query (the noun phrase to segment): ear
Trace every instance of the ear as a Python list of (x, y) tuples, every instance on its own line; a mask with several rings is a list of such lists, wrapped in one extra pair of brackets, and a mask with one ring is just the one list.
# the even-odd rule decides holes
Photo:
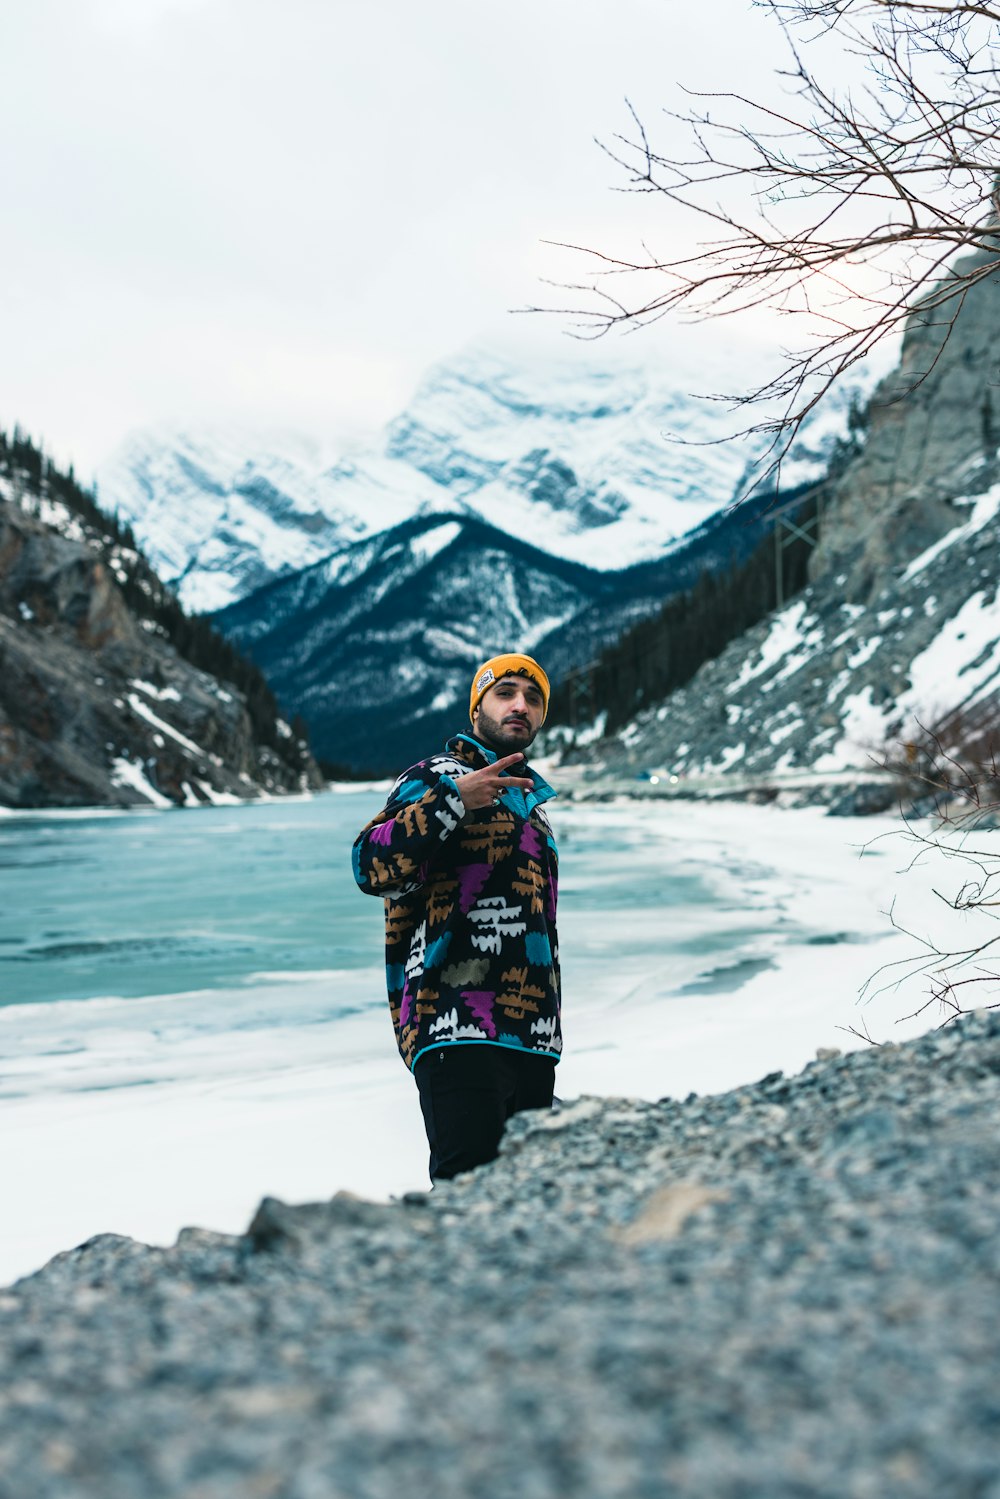
[(480, 704), (477, 704), (475, 708), (472, 710), (471, 721), (473, 728), (477, 727), (477, 722), (480, 712)]

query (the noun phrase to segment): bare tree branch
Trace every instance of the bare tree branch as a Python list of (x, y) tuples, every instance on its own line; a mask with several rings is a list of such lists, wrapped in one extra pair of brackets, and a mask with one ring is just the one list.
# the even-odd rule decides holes
[(935, 886), (932, 893), (942, 904), (971, 923), (972, 940), (954, 945), (943, 944), (937, 934), (925, 935), (906, 926), (896, 916), (895, 901), (887, 914), (894, 929), (907, 937), (913, 950), (906, 956), (881, 966), (866, 982), (861, 991), (863, 1001), (922, 976), (928, 980), (927, 999), (903, 1019), (912, 1019), (936, 1004), (942, 1009), (945, 1025), (973, 1008), (1000, 1008), (1000, 934), (994, 924), (1000, 921), (1000, 841), (991, 844), (986, 834), (1000, 830), (1000, 700), (990, 697), (970, 707), (956, 709), (931, 728), (919, 727), (919, 735), (883, 758), (883, 767), (896, 777), (907, 798), (930, 814), (930, 829), (919, 826), (917, 820), (904, 814), (901, 837), (914, 850), (908, 868), (931, 856), (960, 875), (949, 891)]
[[(767, 308), (808, 328), (800, 347), (787, 352), (784, 365), (750, 392), (726, 396), (737, 410), (761, 410), (743, 430), (770, 439), (770, 477), (816, 403), (844, 374), (902, 328), (915, 311), (939, 331), (943, 348), (964, 296), (1000, 265), (1000, 5), (969, 0), (949, 4), (918, 0), (755, 0), (783, 37), (789, 64), (781, 73), (788, 106), (765, 103), (737, 92), (689, 93), (691, 109), (664, 111), (687, 143), (679, 149), (660, 149), (628, 100), (632, 130), (600, 145), (624, 178), (620, 191), (653, 194), (686, 211), (707, 233), (692, 254), (617, 258), (592, 247), (562, 245), (586, 258), (588, 277), (562, 287), (580, 300), (554, 310), (572, 318), (574, 335), (592, 338), (648, 325), (670, 314), (695, 322)], [(868, 82), (851, 92), (829, 87), (807, 60), (804, 42), (826, 34), (861, 65)], [(929, 373), (917, 370), (909, 388)]]

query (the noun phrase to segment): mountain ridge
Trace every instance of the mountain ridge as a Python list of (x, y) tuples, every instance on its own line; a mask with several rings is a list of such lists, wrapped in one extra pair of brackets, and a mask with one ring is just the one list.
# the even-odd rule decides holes
[[(690, 585), (707, 569), (717, 571), (755, 547), (768, 524), (766, 498), (760, 497), (743, 512), (712, 514), (664, 558), (619, 571), (597, 570), (551, 553), (462, 513), (414, 517), (376, 537), (355, 543), (299, 572), (272, 581), (245, 599), (212, 617), (220, 629), (258, 662), (287, 711), (303, 714), (322, 757), (354, 768), (388, 773), (399, 768), (399, 755), (417, 758), (464, 721), (469, 679), (480, 661), (507, 648), (540, 653), (553, 680), (596, 643), (618, 635), (632, 617), (643, 617), (661, 606), (664, 596)], [(441, 706), (430, 710), (411, 687), (415, 661), (425, 679), (432, 680)], [(430, 558), (421, 555), (418, 539), (438, 534), (442, 542)]]
[[(308, 565), (342, 544), (387, 530), (416, 514), (468, 513), (552, 552), (600, 569), (618, 570), (660, 557), (682, 536), (729, 502), (760, 449), (760, 439), (721, 442), (730, 418), (720, 405), (681, 394), (668, 372), (569, 364), (526, 370), (487, 352), (470, 352), (431, 368), (410, 403), (375, 442), (331, 460), (317, 446), (279, 433), (272, 441), (225, 432), (215, 440), (182, 433), (134, 434), (98, 474), (103, 501), (126, 519), (188, 607), (215, 613), (275, 576)], [(818, 478), (847, 419), (849, 396), (839, 394), (806, 428), (785, 476), (789, 486)]]

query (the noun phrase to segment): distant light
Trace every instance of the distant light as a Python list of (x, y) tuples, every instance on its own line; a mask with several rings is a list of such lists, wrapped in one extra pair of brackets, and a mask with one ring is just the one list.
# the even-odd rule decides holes
[(651, 784), (658, 784), (660, 778), (656, 775), (651, 775), (650, 780)]
[(676, 784), (679, 778), (676, 774), (672, 774), (669, 778), (670, 784)]

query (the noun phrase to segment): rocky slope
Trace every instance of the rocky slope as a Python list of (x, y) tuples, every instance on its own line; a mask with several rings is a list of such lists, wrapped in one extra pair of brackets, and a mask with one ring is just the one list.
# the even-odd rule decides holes
[[(963, 719), (977, 724), (1000, 718), (1000, 485), (954, 513), (966, 517), (910, 564), (882, 574), (880, 587), (867, 605), (844, 600), (844, 574), (820, 577), (786, 607), (740, 637), (659, 706), (647, 709), (614, 735), (570, 751), (569, 758), (586, 765), (595, 776), (634, 776), (641, 770), (660, 769), (683, 778), (766, 776), (799, 771), (827, 774), (854, 769), (869, 771), (906, 745), (924, 742), (927, 729)], [(895, 800), (895, 789), (887, 782), (884, 805)]]
[(927, 729), (944, 729), (952, 749), (970, 729), (979, 740), (1000, 725), (1000, 433), (992, 418), (993, 343), (1000, 334), (1000, 273), (985, 278), (970, 293), (942, 350), (940, 322), (930, 326), (917, 316), (908, 326), (899, 369), (874, 392), (864, 448), (829, 487), (808, 589), (782, 610), (736, 639), (677, 691), (603, 738), (599, 721), (570, 756), (598, 775), (630, 776), (653, 767), (682, 778), (765, 776), (802, 771), (824, 774), (871, 767), (925, 741)]
[(0, 1496), (4, 1499), (318, 1499), (334, 1493), (376, 1499), (398, 1492), (481, 1499), (660, 1498), (664, 1493), (714, 1499), (992, 1499), (1000, 1470), (998, 1262), (994, 1206), (1000, 1186), (1000, 1014), (981, 1014), (908, 1044), (819, 1059), (794, 1079), (775, 1074), (725, 1096), (654, 1103), (594, 1098), (511, 1122), (497, 1163), (389, 1206), (346, 1197), (299, 1208), (266, 1199), (242, 1238), (186, 1229), (167, 1251), (109, 1235), (91, 1240), (0, 1294)]
[[(188, 623), (143, 558), (71, 483), (42, 468), (32, 481), (8, 463), (0, 482), (0, 806), (15, 807), (192, 805), (298, 791), (323, 784), (306, 743), (281, 720), (264, 683), (220, 639), (214, 647), (206, 627)], [(218, 673), (194, 665), (200, 643), (202, 655), (218, 654)]]

